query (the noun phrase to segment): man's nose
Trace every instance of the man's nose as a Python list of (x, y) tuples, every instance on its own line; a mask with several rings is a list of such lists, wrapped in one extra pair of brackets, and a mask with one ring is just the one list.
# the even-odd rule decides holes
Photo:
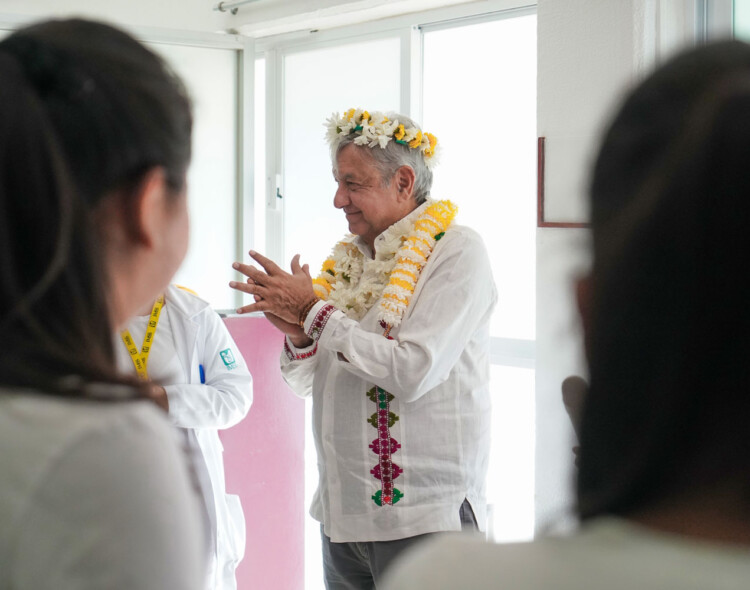
[(349, 202), (348, 193), (344, 187), (339, 186), (335, 193), (333, 202), (335, 207), (340, 209), (346, 206)]

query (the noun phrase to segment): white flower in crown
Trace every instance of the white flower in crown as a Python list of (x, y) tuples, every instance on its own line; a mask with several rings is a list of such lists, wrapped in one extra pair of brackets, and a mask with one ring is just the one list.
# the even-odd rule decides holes
[(353, 133), (359, 134), (354, 140), (354, 145), (385, 148), (389, 142), (393, 140), (412, 149), (419, 150), (422, 154), (428, 168), (433, 168), (437, 161), (437, 139), (433, 134), (423, 132), (415, 127), (406, 128), (396, 119), (391, 121), (386, 114), (379, 112), (370, 113), (365, 110), (352, 108), (342, 114), (334, 113), (327, 119), (325, 125), (327, 129), (326, 138), (333, 151), (343, 139)]

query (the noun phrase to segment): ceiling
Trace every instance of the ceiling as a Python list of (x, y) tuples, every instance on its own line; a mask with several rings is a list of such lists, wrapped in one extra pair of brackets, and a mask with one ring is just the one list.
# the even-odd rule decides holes
[[(256, 38), (303, 30), (324, 29), (370, 21), (435, 8), (467, 3), (472, 0), (255, 0), (238, 8), (236, 16), (227, 13), (225, 22), (229, 22), (232, 29), (241, 34)], [(235, 0), (224, 0), (228, 5)], [(213, 5), (217, 4), (219, 0), (213, 0)]]

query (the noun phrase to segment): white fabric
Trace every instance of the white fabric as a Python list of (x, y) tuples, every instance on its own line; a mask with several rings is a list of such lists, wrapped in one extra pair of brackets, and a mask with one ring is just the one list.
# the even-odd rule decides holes
[[(377, 304), (358, 323), (337, 310), (330, 318), (316, 344), (305, 350), (297, 350), (287, 341), (294, 354), (310, 353), (317, 345), (317, 353), (306, 359), (292, 360), (282, 353), (282, 375), (299, 396), (313, 396), (313, 429), (318, 457), (319, 486), (311, 507), (311, 516), (323, 523), (325, 532), (334, 542), (388, 541), (436, 531), (460, 530), (459, 509), (465, 497), (470, 502), (481, 527), (486, 519), (485, 480), (489, 449), (490, 413), (489, 385), (489, 321), (497, 296), (486, 251), (478, 233), (454, 224), (439, 241), (424, 268), (401, 325), (391, 333), (395, 340), (386, 339), (377, 319)], [(366, 393), (375, 383), (395, 396), (390, 408), (399, 418), (390, 433), (402, 446), (391, 458), (404, 471), (393, 483), (405, 495), (396, 505), (379, 507), (372, 498), (381, 483), (369, 472), (378, 462), (378, 456), (368, 447), (377, 437), (377, 430), (366, 421), (377, 409)], [(324, 304), (320, 301), (307, 316), (306, 331)], [(358, 237), (354, 242), (370, 261), (365, 245)], [(375, 241), (375, 247), (386, 238), (388, 230)], [(421, 212), (420, 207), (411, 214), (415, 219)]]
[[(147, 371), (149, 378), (159, 384), (180, 383), (185, 380), (185, 369), (177, 354), (169, 308), (164, 306), (160, 315), (157, 326), (158, 336), (153, 338), (148, 360)], [(194, 465), (202, 467), (195, 471), (201, 493), (206, 504), (205, 517), (207, 522), (210, 539), (207, 549), (211, 555), (210, 560), (215, 559), (216, 543), (216, 530), (215, 511), (213, 507), (213, 492), (209, 474), (194, 429), (178, 428), (182, 441)], [(151, 315), (137, 316), (129, 321), (127, 328), (135, 343), (140, 349)], [(133, 365), (131, 357), (122, 343), (122, 339), (118, 337), (115, 347), (118, 365), (123, 372), (133, 373)]]
[(186, 460), (165, 417), (150, 401), (98, 402), (27, 394), (18, 395), (6, 390), (0, 392), (0, 590), (128, 590), (201, 589), (205, 565), (199, 498), (188, 472)]
[[(194, 472), (203, 502), (205, 529), (207, 533), (206, 554), (207, 569), (205, 586), (206, 590), (212, 590), (215, 585), (217, 554), (217, 531), (216, 510), (214, 506), (214, 495), (208, 470), (194, 430), (177, 427), (177, 431), (184, 448), (194, 468)], [(170, 307), (165, 304), (159, 316), (156, 331), (152, 340), (148, 357), (147, 372), (149, 379), (159, 384), (180, 383), (184, 381), (186, 372), (177, 354), (175, 341), (170, 318)], [(135, 344), (140, 350), (151, 316), (151, 314), (133, 317), (127, 324), (127, 328)], [(119, 368), (122, 372), (135, 374), (132, 358), (123, 343), (122, 338), (118, 336), (115, 343), (115, 351)]]
[[(235, 570), (245, 553), (245, 520), (238, 495), (226, 494), (222, 447), (217, 430), (233, 426), (246, 416), (252, 402), (252, 379), (243, 358), (220, 317), (210, 308), (209, 304), (185, 290), (170, 286), (165, 294), (165, 305), (161, 313), (168, 316), (168, 323), (163, 327), (161, 318), (154, 337), (154, 346), (162, 346), (165, 341), (172, 344), (182, 369), (179, 379), (171, 382), (163, 381), (168, 396), (170, 420), (178, 427), (184, 429), (192, 447), (197, 448), (195, 466), (203, 492), (208, 514), (212, 558), (209, 565), (209, 582), (207, 588), (211, 590), (232, 590), (236, 588)], [(116, 349), (120, 369), (134, 373), (133, 363), (121, 339)], [(156, 380), (159, 370), (156, 362), (149, 359), (148, 375)], [(200, 365), (204, 368), (205, 384), (201, 384)], [(138, 340), (131, 329), (137, 345), (142, 341), (142, 331)], [(171, 337), (161, 329), (166, 327), (172, 332)]]
[(420, 587), (435, 590), (452, 590), (459, 588), (482, 590), (505, 588), (516, 590), (571, 590), (594, 589), (619, 590), (746, 590), (750, 579), (750, 550), (746, 547), (721, 545), (654, 531), (617, 519), (600, 519), (570, 538), (549, 538), (530, 543), (498, 545), (462, 538), (444, 538), (426, 543), (394, 564), (383, 584), (383, 590), (413, 590)]

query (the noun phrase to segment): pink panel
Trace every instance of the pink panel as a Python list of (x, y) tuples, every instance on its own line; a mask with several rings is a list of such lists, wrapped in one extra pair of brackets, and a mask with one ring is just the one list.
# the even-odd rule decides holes
[(280, 375), (279, 358), (283, 343), (283, 336), (263, 317), (226, 318), (225, 322), (248, 365), (254, 381), (254, 402), (246, 419), (236, 426), (221, 433), (224, 450), (227, 491), (241, 496), (247, 528), (247, 542), (245, 558), (237, 570), (238, 590), (272, 589), (277, 590), (298, 590), (304, 587), (304, 401), (294, 396)]

